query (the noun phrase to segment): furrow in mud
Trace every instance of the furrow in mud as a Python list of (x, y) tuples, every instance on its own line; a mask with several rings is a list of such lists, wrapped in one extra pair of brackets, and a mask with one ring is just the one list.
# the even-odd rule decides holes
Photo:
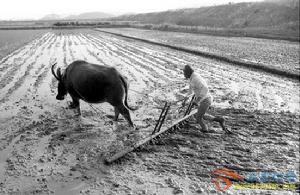
[(1, 69), (0, 81), (1, 80), (5, 79), (4, 80), (1, 84), (0, 88), (1, 90), (1, 86), (5, 85), (12, 79), (13, 75), (19, 67), (18, 65), (22, 65), (25, 61), (26, 58), (29, 58), (32, 53), (37, 45), (39, 45), (47, 38), (48, 34), (48, 33), (46, 34), (40, 38), (38, 38), (30, 43), (26, 45), (14, 55), (8, 58), (8, 59), (5, 63)]
[[(74, 35), (72, 35), (71, 37), (70, 35), (69, 43), (69, 47), (71, 48), (77, 45), (75, 44), (76, 42), (74, 40)], [(74, 55), (75, 50), (73, 48), (71, 51), (70, 49), (71, 60), (71, 61), (75, 61), (75, 53)]]
[[(153, 67), (157, 68), (158, 73), (159, 72), (163, 71), (162, 74), (172, 75), (173, 71), (173, 67), (166, 67), (162, 61), (157, 58), (157, 50), (152, 50), (151, 48), (137, 44), (133, 43), (128, 43), (128, 46), (124, 48), (124, 49), (129, 51), (135, 54), (138, 54), (135, 56), (142, 60), (145, 59), (150, 66)], [(109, 37), (110, 42), (119, 42), (114, 38), (113, 38)], [(163, 57), (166, 59), (167, 58), (167, 54)], [(121, 46), (125, 44), (120, 44)]]
[[(119, 44), (115, 43), (110, 46), (109, 47), (108, 42), (103, 41), (105, 40), (100, 40), (90, 35), (89, 37), (88, 35), (88, 39), (90, 39), (90, 42), (93, 42), (97, 44), (98, 46), (98, 48), (103, 48), (105, 53), (106, 53), (106, 58), (108, 58), (112, 56), (117, 57), (123, 57), (125, 59), (126, 57), (126, 60), (131, 62), (131, 60), (129, 56), (126, 52), (120, 51), (119, 50)], [(137, 64), (131, 63), (135, 65), (136, 66), (140, 66)], [(112, 47), (116, 48), (113, 50), (111, 50)], [(147, 74), (149, 74), (148, 72)]]
[[(93, 56), (95, 60), (96, 58), (96, 62), (94, 63), (100, 63), (100, 65), (106, 65), (106, 64), (102, 59), (102, 58), (98, 56), (99, 52), (98, 54), (94, 49), (93, 51), (90, 47), (86, 47), (86, 48), (88, 55), (92, 56), (92, 58)], [(83, 35), (81, 38), (81, 41), (85, 41), (85, 44), (90, 44), (88, 45), (96, 48), (98, 47), (92, 42), (86, 42), (88, 41)], [(90, 61), (93, 62), (95, 61)]]
[[(117, 63), (110, 64), (113, 66), (116, 64), (117, 65), (121, 64), (119, 65), (121, 66), (117, 67), (123, 70), (121, 71), (126, 73), (126, 75), (131, 75), (134, 77), (129, 77), (129, 80), (133, 79), (141, 84), (145, 82), (147, 83), (149, 82), (153, 82), (153, 80), (152, 79), (148, 77), (148, 74), (144, 74), (146, 73), (140, 69), (132, 64), (126, 57), (127, 56), (120, 55), (115, 51), (111, 51), (112, 56), (110, 57), (109, 56), (104, 58), (103, 61), (108, 64), (108, 60), (111, 58)], [(102, 47), (101, 42), (96, 41), (98, 40), (91, 39), (91, 37), (86, 38), (92, 40), (89, 42), (93, 43), (94, 47), (98, 48), (98, 49)], [(108, 50), (108, 48), (103, 47), (104, 51)], [(147, 84), (143, 85), (146, 86), (146, 85)], [(141, 76), (136, 76), (139, 75)]]
[[(11, 98), (9, 97), (13, 94), (11, 93), (17, 93), (13, 96), (16, 97), (22, 97), (30, 87), (35, 80), (35, 74), (41, 70), (41, 66), (43, 66), (42, 62), (45, 49), (49, 43), (49, 40), (42, 45), (37, 45), (37, 49), (36, 50), (38, 51), (32, 61), (26, 68), (25, 73), (21, 76), (19, 76), (18, 80), (15, 80), (15, 81), (11, 87), (7, 89), (7, 92), (4, 99), (3, 97), (1, 101), (2, 103), (8, 100), (12, 101), (16, 98)], [(32, 76), (31, 78), (27, 79), (26, 78), (30, 76)]]
[[(121, 45), (123, 45), (121, 41), (120, 43), (115, 41), (114, 44), (115, 44), (114, 47), (116, 47), (118, 52), (118, 56), (126, 56), (131, 62), (132, 63), (136, 65), (141, 66), (141, 68), (148, 72), (148, 73), (153, 72), (152, 76), (153, 75), (157, 75), (152, 79), (156, 79), (159, 77), (165, 81), (167, 81), (169, 80), (165, 78), (166, 76), (161, 74), (156, 67), (157, 66), (150, 66), (146, 63), (149, 63), (149, 61), (147, 58), (143, 59), (137, 54), (134, 54), (137, 52), (135, 51), (132, 52), (130, 49), (130, 44), (126, 44), (128, 45), (125, 47)], [(108, 40), (110, 41), (109, 38)], [(100, 41), (102, 40), (97, 40)]]
[(42, 39), (46, 38), (48, 35), (48, 33), (46, 33), (35, 39), (23, 46), (9, 54), (5, 57), (1, 59), (0, 64), (0, 70), (5, 70), (10, 67), (11, 59), (14, 58), (18, 57), (19, 53), (25, 50), (25, 51), (29, 50), (26, 48), (33, 48), (36, 43)]
[(23, 53), (27, 45), (26, 45), (22, 47), (10, 54), (2, 59), (0, 63), (1, 67), (0, 66), (1, 73), (0, 77), (1, 76), (5, 74), (3, 72), (7, 70), (8, 68), (12, 66), (13, 59), (17, 58), (18, 56), (22, 57), (27, 53), (20, 54), (22, 51)]
[(49, 64), (49, 63), (54, 61), (53, 57), (54, 55), (54, 44), (56, 40), (56, 38), (53, 38), (47, 47), (47, 50), (49, 50), (48, 54), (49, 58), (43, 59), (42, 65), (39, 69), (39, 72), (34, 75), (36, 75), (36, 79), (33, 84), (35, 91), (36, 91), (39, 86), (40, 86), (42, 82), (46, 82), (50, 81), (45, 77), (49, 74), (50, 75), (51, 70), (50, 72), (51, 66), (53, 64)]

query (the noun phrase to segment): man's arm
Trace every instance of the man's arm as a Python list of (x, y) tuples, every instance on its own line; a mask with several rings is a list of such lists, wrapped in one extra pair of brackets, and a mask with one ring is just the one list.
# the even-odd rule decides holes
[(188, 93), (187, 94), (187, 99), (188, 97), (189, 96), (193, 93), (193, 88), (192, 84), (190, 84)]

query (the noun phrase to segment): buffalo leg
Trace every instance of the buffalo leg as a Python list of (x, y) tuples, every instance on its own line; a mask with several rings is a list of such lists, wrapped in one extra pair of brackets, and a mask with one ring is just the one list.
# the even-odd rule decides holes
[(72, 96), (71, 95), (72, 101), (72, 102), (69, 106), (70, 109), (77, 109), (78, 115), (81, 115), (80, 104), (79, 99)]
[(79, 117), (81, 114), (80, 105), (78, 105), (77, 110)]
[(122, 104), (118, 106), (117, 107), (117, 108), (119, 111), (124, 117), (127, 121), (128, 121), (129, 125), (133, 127), (134, 126), (130, 116), (129, 110)]
[(74, 109), (78, 107), (79, 105), (79, 99), (72, 96), (71, 95), (72, 101), (69, 106), (70, 109)]
[(114, 107), (115, 111), (115, 115), (114, 120), (117, 121), (119, 116), (119, 112), (120, 113), (117, 107)]

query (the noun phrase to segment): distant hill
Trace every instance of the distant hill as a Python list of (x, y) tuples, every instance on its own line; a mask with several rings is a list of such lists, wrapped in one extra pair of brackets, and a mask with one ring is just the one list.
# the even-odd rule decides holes
[(265, 2), (268, 2), (280, 4), (292, 7), (299, 6), (299, 0), (265, 0)]
[(88, 13), (84, 13), (77, 15), (73, 15), (63, 18), (66, 19), (95, 19), (106, 18), (113, 17), (114, 15), (101, 12), (86, 12)]
[(64, 17), (56, 14), (51, 14), (47, 15), (40, 19), (41, 20), (80, 20), (93, 19), (97, 19), (113, 17), (114, 15), (106, 13), (100, 12), (86, 12), (88, 13), (84, 13), (77, 15), (72, 15)]
[(226, 28), (250, 28), (254, 27), (291, 28), (298, 31), (299, 23), (299, 0), (268, 0), (263, 2), (241, 3), (221, 5), (215, 6), (196, 8), (173, 10), (161, 12), (155, 12), (151, 13), (121, 16), (114, 18), (114, 20), (129, 21), (138, 21), (144, 23), (157, 24), (161, 24), (165, 23), (188, 26), (202, 26)]
[(61, 19), (61, 16), (56, 14), (49, 14), (40, 19), (41, 20), (56, 20)]

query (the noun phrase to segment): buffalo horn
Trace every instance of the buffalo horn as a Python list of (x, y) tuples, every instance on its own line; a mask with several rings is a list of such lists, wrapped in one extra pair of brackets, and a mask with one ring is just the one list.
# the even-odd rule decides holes
[(54, 68), (57, 63), (56, 63), (52, 65), (51, 70), (54, 77), (58, 80), (61, 80), (59, 78), (55, 73)]

